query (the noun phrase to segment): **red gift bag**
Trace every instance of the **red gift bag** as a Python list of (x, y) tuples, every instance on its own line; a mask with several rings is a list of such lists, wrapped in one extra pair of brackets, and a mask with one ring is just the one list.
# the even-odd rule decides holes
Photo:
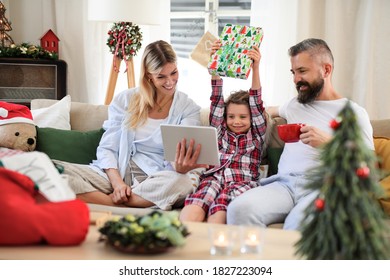
[(77, 245), (84, 241), (88, 232), (89, 226), (89, 208), (85, 203), (77, 199), (58, 202), (49, 202), (40, 195), (38, 189), (30, 178), (20, 173), (4, 168), (0, 168), (0, 203), (1, 207), (0, 216), (0, 245), (24, 245), (45, 243), (51, 245)]

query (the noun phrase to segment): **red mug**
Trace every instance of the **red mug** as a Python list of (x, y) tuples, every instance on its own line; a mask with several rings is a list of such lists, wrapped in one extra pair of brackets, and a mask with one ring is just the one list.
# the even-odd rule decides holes
[(305, 124), (299, 123), (295, 123), (291, 124), (277, 125), (278, 132), (280, 139), (287, 143), (298, 142), (300, 139), (301, 130), (300, 132), (301, 127), (305, 126)]

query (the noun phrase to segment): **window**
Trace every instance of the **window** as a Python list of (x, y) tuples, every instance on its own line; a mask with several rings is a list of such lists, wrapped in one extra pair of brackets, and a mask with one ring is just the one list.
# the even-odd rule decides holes
[[(179, 89), (185, 92), (200, 105), (203, 107), (209, 107), (209, 96), (211, 91), (210, 78), (207, 69), (197, 63), (189, 58), (190, 54), (204, 33), (208, 31), (217, 37), (219, 35), (226, 23), (245, 25), (250, 25), (251, 4), (251, 0), (171, 0), (171, 13), (170, 17), (171, 33), (171, 42), (179, 58), (179, 68), (180, 74)], [(224, 93), (228, 94), (232, 91), (242, 89), (249, 89), (250, 85), (249, 81), (228, 78), (224, 78)]]

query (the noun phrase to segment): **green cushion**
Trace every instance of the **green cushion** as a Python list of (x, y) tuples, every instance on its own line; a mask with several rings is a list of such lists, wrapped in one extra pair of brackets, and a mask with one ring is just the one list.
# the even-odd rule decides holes
[(269, 166), (269, 175), (272, 175), (277, 173), (278, 169), (278, 165), (280, 157), (283, 151), (283, 148), (279, 148), (269, 147), (267, 149), (267, 155)]
[(46, 153), (50, 158), (69, 162), (83, 164), (89, 164), (92, 160), (96, 159), (96, 150), (104, 131), (103, 129), (83, 132), (72, 130), (64, 130), (52, 128), (41, 128), (37, 127), (37, 143), (36, 150)]

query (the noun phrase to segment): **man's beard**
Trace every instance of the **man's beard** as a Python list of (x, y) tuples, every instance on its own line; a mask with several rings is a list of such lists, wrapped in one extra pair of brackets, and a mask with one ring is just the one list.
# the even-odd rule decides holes
[[(323, 89), (324, 83), (324, 79), (319, 78), (319, 79), (315, 81), (311, 84), (308, 83), (303, 81), (296, 84), (296, 88), (298, 92), (298, 102), (302, 104), (307, 104), (312, 102), (319, 96), (322, 89)], [(303, 91), (299, 89), (302, 85), (307, 87), (307, 89)]]

